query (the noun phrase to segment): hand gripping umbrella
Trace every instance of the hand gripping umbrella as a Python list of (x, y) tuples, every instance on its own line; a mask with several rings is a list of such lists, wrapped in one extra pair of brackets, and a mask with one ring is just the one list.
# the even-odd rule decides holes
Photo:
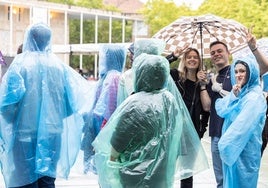
[(153, 38), (163, 39), (166, 43), (165, 53), (169, 53), (174, 52), (177, 47), (183, 48), (187, 45), (192, 48), (195, 48), (199, 50), (201, 55), (201, 63), (204, 70), (205, 68), (203, 62), (204, 58), (210, 58), (210, 52), (209, 47), (210, 43), (216, 41), (216, 40), (224, 42), (228, 47), (231, 54), (243, 48), (247, 45), (247, 41), (246, 37), (247, 33), (247, 28), (240, 23), (234, 20), (230, 19), (226, 19), (210, 14), (206, 15), (196, 16), (182, 17), (165, 27), (156, 33)]

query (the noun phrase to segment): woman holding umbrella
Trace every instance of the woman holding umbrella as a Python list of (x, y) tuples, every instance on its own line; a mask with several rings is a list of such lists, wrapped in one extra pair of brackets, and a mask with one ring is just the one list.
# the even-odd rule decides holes
[[(198, 50), (194, 48), (187, 48), (186, 51), (178, 47), (173, 56), (173, 58), (167, 57), (170, 61), (175, 60), (174, 56), (178, 55), (185, 51), (185, 52), (179, 65), (178, 69), (172, 69), (170, 72), (171, 75), (176, 84), (176, 85), (182, 96), (183, 100), (186, 105), (194, 125), (196, 131), (200, 139), (202, 138), (205, 132), (208, 125), (209, 112), (206, 112), (203, 108), (202, 103), (202, 99), (199, 93), (205, 90), (199, 85), (197, 72), (202, 69), (200, 56)], [(189, 188), (193, 187), (193, 177), (191, 177), (181, 180), (181, 188)]]

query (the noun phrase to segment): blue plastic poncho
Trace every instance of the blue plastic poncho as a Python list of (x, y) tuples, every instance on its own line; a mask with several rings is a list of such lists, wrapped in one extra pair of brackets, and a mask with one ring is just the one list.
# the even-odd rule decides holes
[(104, 122), (108, 121), (110, 117), (116, 108), (117, 104), (117, 96), (119, 79), (122, 72), (124, 68), (126, 60), (126, 50), (124, 46), (116, 44), (105, 44), (100, 47), (99, 56), (99, 72), (100, 76), (99, 80), (97, 84), (97, 91), (94, 105), (92, 110), (93, 116), (93, 122), (96, 135), (97, 135), (101, 128), (101, 126)]
[(99, 79), (97, 83), (96, 96), (95, 94), (94, 104), (90, 112), (87, 117), (87, 123), (84, 129), (84, 134), (81, 148), (86, 154), (88, 159), (83, 160), (89, 160), (94, 154), (94, 152), (91, 144), (101, 129), (107, 122), (117, 106), (117, 95), (119, 79), (125, 65), (126, 57), (126, 50), (124, 46), (116, 44), (105, 44), (100, 47), (99, 56)]
[(25, 35), (23, 46), (23, 53), (16, 56), (3, 78), (0, 90), (0, 134), (2, 138), (4, 151), (0, 156), (3, 176), (7, 187), (14, 187), (21, 186), (32, 183), (42, 176), (59, 177), (67, 178), (80, 148), (81, 137), (83, 124), (83, 114), (87, 112), (90, 107), (92, 99), (94, 95), (86, 80), (82, 77), (74, 70), (60, 60), (56, 55), (51, 52), (51, 31), (49, 27), (43, 24), (36, 24), (29, 27)]
[(262, 82), (263, 87), (263, 91), (268, 92), (268, 73), (266, 73), (262, 75), (262, 79), (263, 83)]
[[(185, 164), (182, 159), (186, 159), (182, 155), (190, 158), (200, 152), (203, 158), (198, 157), (198, 163), (208, 165), (197, 134), (194, 129), (191, 121), (185, 122), (183, 114), (175, 98), (166, 88), (169, 75), (169, 65), (167, 60), (163, 56), (143, 54), (135, 59), (135, 63), (133, 68), (134, 74), (134, 87), (135, 93), (127, 98), (116, 110), (108, 122), (106, 127), (101, 131), (93, 143), (96, 152), (95, 156), (95, 160), (99, 177), (99, 182), (102, 188), (110, 187), (114, 188), (127, 187), (152, 187), (156, 188), (169, 187), (173, 187), (173, 184), (176, 170), (191, 172), (197, 170), (195, 161), (189, 161), (192, 163)], [(191, 148), (184, 148), (184, 144), (181, 139), (184, 132), (195, 145), (196, 152)], [(110, 161), (110, 156), (113, 155), (112, 149), (119, 153), (117, 161)], [(182, 164), (185, 166), (177, 167)]]
[(247, 57), (234, 61), (231, 68), (231, 81), (233, 86), (235, 83), (234, 64), (239, 60), (240, 60), (246, 63), (249, 69), (249, 75), (247, 83), (242, 88), (240, 93), (236, 98), (232, 91), (231, 93), (225, 97), (216, 101), (216, 108), (218, 115), (225, 119), (222, 130), (222, 135), (218, 144), (221, 158), (223, 163), (224, 187), (233, 188), (250, 188), (257, 187), (258, 175), (261, 159), (262, 131), (265, 123), (266, 101), (264, 97), (260, 86), (259, 69), (258, 65), (255, 59)]

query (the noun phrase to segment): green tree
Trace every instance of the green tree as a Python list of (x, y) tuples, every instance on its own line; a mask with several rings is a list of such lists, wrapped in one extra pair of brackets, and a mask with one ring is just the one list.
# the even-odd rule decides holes
[(89, 0), (91, 1), (87, 0), (78, 0), (77, 2), (76, 0), (76, 5), (79, 6), (83, 7), (90, 8), (102, 9), (104, 7), (102, 1), (103, 0)]
[(58, 3), (62, 4), (75, 5), (74, 0), (46, 0), (49, 2)]
[(198, 8), (198, 13), (202, 14), (211, 13), (224, 18), (234, 19), (249, 28), (250, 27), (254, 25), (254, 29), (253, 31), (257, 38), (268, 36), (268, 25), (266, 24), (268, 20), (268, 17), (266, 13), (267, 7), (267, 1), (253, 0), (242, 0), (238, 1), (228, 0), (221, 1), (213, 0), (207, 0)]
[(158, 0), (149, 0), (145, 5), (141, 12), (145, 18), (145, 22), (148, 24), (151, 29), (150, 34), (151, 36), (165, 26), (171, 23), (177, 19), (182, 16), (189, 16), (206, 14), (210, 13), (224, 18), (233, 19), (239, 22), (248, 27), (254, 26), (253, 32), (257, 38), (266, 37), (268, 36), (268, 14), (267, 16), (268, 0), (242, 0), (238, 1), (230, 0), (224, 0), (220, 1), (216, 0), (205, 0), (201, 6), (196, 10), (192, 10), (184, 4), (185, 5), (180, 6), (176, 6), (172, 1)]
[(162, 28), (166, 26), (177, 19), (178, 18), (183, 15), (191, 15), (192, 13), (189, 7), (188, 7), (184, 5), (180, 7), (177, 7), (175, 3), (171, 1), (159, 0), (149, 0), (145, 5), (143, 9), (140, 12), (143, 14), (145, 23), (149, 25), (150, 31), (150, 35), (152, 35)]

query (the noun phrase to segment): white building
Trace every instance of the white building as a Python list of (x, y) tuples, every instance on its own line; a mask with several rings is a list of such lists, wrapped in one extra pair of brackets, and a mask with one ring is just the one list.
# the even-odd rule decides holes
[[(126, 45), (138, 38), (145, 37), (148, 35), (146, 26), (140, 16), (135, 15), (131, 16), (120, 13), (80, 7), (35, 0), (0, 0), (0, 49), (5, 58), (8, 60), (16, 55), (18, 46), (23, 42), (24, 33), (26, 28), (31, 24), (41, 21), (46, 23), (51, 27), (53, 35), (52, 42), (53, 46), (52, 47), (53, 51), (59, 55), (68, 65), (69, 63), (69, 54), (72, 53), (80, 54), (80, 68), (82, 68), (82, 54), (87, 54), (91, 53), (95, 54), (95, 67), (97, 67), (98, 37), (98, 20), (109, 20), (109, 41), (106, 43), (112, 43), (112, 21), (122, 21), (122, 39), (121, 43), (126, 43)], [(83, 20), (95, 20), (95, 42), (90, 44), (83, 44)], [(80, 44), (69, 44), (69, 19), (80, 19)], [(125, 22), (132, 23), (132, 41), (125, 41)], [(95, 76), (97, 74), (95, 69)]]

